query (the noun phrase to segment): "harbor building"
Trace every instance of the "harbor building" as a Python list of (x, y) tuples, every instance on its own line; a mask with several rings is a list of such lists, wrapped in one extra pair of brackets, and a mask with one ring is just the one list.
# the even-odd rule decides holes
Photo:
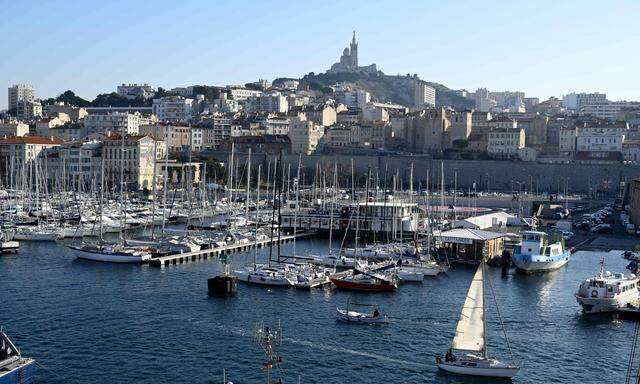
[(286, 97), (279, 92), (275, 91), (274, 92), (264, 93), (258, 96), (253, 97), (248, 100), (246, 109), (251, 112), (274, 113), (287, 113), (289, 109), (288, 101)]
[(629, 215), (631, 222), (637, 226), (640, 226), (640, 179), (634, 179), (629, 181), (626, 187), (625, 196), (625, 203), (629, 208)]
[(429, 107), (436, 107), (436, 92), (435, 88), (431, 87), (424, 82), (416, 79), (414, 86), (414, 107), (420, 108)]
[(506, 128), (498, 127), (488, 133), (487, 148), (487, 152), (494, 157), (505, 159), (517, 157), (520, 150), (525, 147), (525, 134), (523, 129), (519, 128)]
[(188, 188), (188, 186), (194, 183), (200, 183), (202, 179), (202, 163), (198, 162), (179, 162), (175, 160), (171, 160), (167, 161), (163, 160), (159, 160), (156, 164), (156, 173), (157, 177), (156, 188), (159, 189), (163, 188), (164, 175), (166, 171), (168, 185), (175, 188)]
[(0, 174), (4, 179), (5, 185), (15, 185), (16, 177), (25, 177), (28, 168), (33, 166), (34, 161), (42, 156), (43, 152), (50, 148), (62, 145), (63, 141), (59, 138), (34, 136), (25, 136), (23, 137), (8, 137), (0, 138)]
[(392, 201), (378, 201), (374, 202), (363, 202), (347, 204), (337, 207), (332, 216), (330, 210), (320, 211), (303, 211), (295, 213), (291, 212), (283, 213), (281, 223), (284, 229), (289, 231), (295, 228), (310, 231), (316, 231), (326, 235), (331, 229), (336, 234), (345, 234), (349, 237), (354, 237), (357, 228), (359, 238), (395, 239), (400, 238), (412, 238), (419, 227), (419, 211), (417, 204)]
[(113, 112), (109, 113), (102, 113), (90, 114), (86, 116), (83, 121), (86, 131), (87, 136), (93, 136), (101, 134), (121, 134), (136, 135), (139, 133), (140, 117), (138, 114), (134, 114), (118, 112)]
[(159, 140), (163, 140), (166, 144), (166, 146), (170, 153), (173, 152), (188, 151), (192, 144), (196, 146), (196, 141), (199, 142), (197, 146), (201, 148), (202, 146), (202, 138), (203, 132), (202, 128), (195, 128), (183, 123), (159, 123), (155, 124), (141, 125), (139, 130), (141, 135), (147, 135)]
[(6, 137), (15, 136), (25, 136), (29, 134), (29, 125), (19, 121), (8, 121), (4, 122), (0, 122), (0, 136), (8, 136)]
[(8, 110), (17, 110), (20, 102), (25, 101), (30, 102), (34, 102), (36, 99), (35, 89), (31, 85), (25, 84), (16, 84), (8, 88)]
[(66, 114), (71, 121), (77, 122), (83, 119), (89, 114), (85, 108), (78, 107), (67, 104), (63, 102), (55, 102), (57, 103), (47, 105), (43, 107), (43, 111), (46, 116), (50, 117), (54, 117), (60, 114)]
[(136, 99), (141, 99), (146, 100), (152, 98), (156, 92), (155, 88), (147, 84), (124, 84), (117, 86), (117, 92), (119, 95), (131, 100)]
[(324, 127), (317, 125), (311, 121), (306, 119), (306, 117), (292, 117), (290, 120), (290, 126), (288, 135), (291, 142), (291, 148), (293, 153), (299, 153), (307, 155), (313, 153), (315, 151), (320, 140), (324, 135)]
[(80, 192), (90, 190), (91, 186), (99, 185), (101, 176), (102, 158), (102, 144), (98, 141), (93, 140), (88, 142), (78, 141), (71, 141), (50, 149), (46, 151), (47, 174), (50, 182), (65, 186), (71, 190)]
[(469, 228), (457, 228), (437, 234), (435, 238), (441, 252), (445, 253), (451, 262), (456, 261), (466, 263), (476, 264), (482, 261), (488, 262), (496, 258), (500, 257), (504, 249), (504, 244), (505, 234)]
[(152, 137), (145, 135), (129, 135), (125, 136), (124, 141), (120, 135), (112, 135), (103, 140), (103, 149), (102, 156), (104, 157), (105, 169), (105, 182), (112, 187), (119, 186), (122, 177), (127, 190), (134, 190), (151, 189), (152, 183), (156, 158), (161, 158), (165, 149), (163, 141), (157, 141)]
[(17, 103), (16, 115), (19, 120), (31, 121), (36, 119), (42, 117), (43, 113), (43, 108), (41, 103), (36, 100), (32, 101), (28, 100), (22, 100)]
[(191, 118), (192, 114), (193, 99), (179, 96), (167, 96), (153, 100), (152, 111), (157, 117), (159, 121), (166, 121), (173, 122), (186, 121)]

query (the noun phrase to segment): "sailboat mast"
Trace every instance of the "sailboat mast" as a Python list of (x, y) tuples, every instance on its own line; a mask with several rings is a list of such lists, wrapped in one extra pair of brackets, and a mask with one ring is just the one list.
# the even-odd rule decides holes
[(259, 215), (260, 193), (261, 164), (259, 163), (257, 173), (257, 193), (255, 202), (256, 206), (255, 211), (255, 232), (254, 237), (255, 239), (254, 268), (257, 263), (258, 249), (257, 243), (258, 241), (258, 231)]
[(99, 208), (100, 206), (99, 227), (99, 244), (101, 248), (103, 244), (103, 211), (104, 189), (104, 174), (105, 156), (102, 156), (101, 163), (101, 172), (100, 197), (100, 201)]
[(153, 199), (152, 202), (152, 223), (151, 227), (152, 235), (151, 233), (152, 239), (155, 239), (155, 225), (154, 221), (156, 218), (156, 169), (157, 147), (157, 141), (154, 137), (153, 156), (153, 165), (152, 190)]
[(332, 253), (332, 243), (333, 221), (333, 217), (335, 206), (335, 197), (337, 185), (337, 162), (335, 162), (334, 167), (333, 184), (331, 202), (330, 212), (329, 233), (329, 255), (333, 254)]
[(251, 165), (251, 149), (250, 147), (248, 151), (247, 170), (246, 190), (245, 209), (245, 223), (248, 223), (249, 219), (249, 209), (250, 191), (250, 187)]
[(482, 273), (482, 312), (483, 334), (483, 354), (485, 359), (487, 359), (488, 351), (487, 341), (486, 318), (485, 292), (485, 269), (484, 254), (483, 259), (481, 263)]
[(169, 150), (167, 130), (167, 126), (165, 126), (164, 138), (165, 142), (165, 151), (164, 156), (165, 154), (163, 181), (163, 209), (162, 232), (162, 238), (165, 234), (165, 228), (167, 219), (166, 215), (167, 209), (167, 194), (168, 172), (168, 158)]

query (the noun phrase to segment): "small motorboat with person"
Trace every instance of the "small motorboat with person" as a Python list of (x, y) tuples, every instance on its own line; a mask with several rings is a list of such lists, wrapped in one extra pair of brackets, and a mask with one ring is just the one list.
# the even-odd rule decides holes
[[(337, 319), (346, 322), (352, 323), (377, 324), (388, 323), (389, 320), (387, 316), (381, 313), (376, 305), (372, 304), (365, 304), (351, 303), (348, 300), (346, 309), (337, 308)], [(374, 309), (370, 312), (362, 312), (353, 310), (354, 305), (356, 307), (369, 307)]]

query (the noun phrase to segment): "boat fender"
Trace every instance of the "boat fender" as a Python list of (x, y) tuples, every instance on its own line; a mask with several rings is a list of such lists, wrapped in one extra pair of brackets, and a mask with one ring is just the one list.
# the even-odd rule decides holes
[(594, 289), (593, 291), (592, 289), (591, 296), (592, 297), (594, 298), (598, 297), (598, 291)]

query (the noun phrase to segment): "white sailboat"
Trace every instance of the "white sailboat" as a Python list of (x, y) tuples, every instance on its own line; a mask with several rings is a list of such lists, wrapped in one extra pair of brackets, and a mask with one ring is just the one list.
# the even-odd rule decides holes
[[(456, 329), (451, 349), (446, 353), (445, 357), (437, 356), (436, 361), (438, 367), (443, 370), (454, 373), (476, 376), (510, 378), (517, 374), (520, 368), (518, 365), (503, 362), (489, 357), (487, 350), (487, 341), (485, 307), (485, 284), (484, 261), (478, 268), (472, 280)], [(505, 331), (505, 338), (508, 342)]]

